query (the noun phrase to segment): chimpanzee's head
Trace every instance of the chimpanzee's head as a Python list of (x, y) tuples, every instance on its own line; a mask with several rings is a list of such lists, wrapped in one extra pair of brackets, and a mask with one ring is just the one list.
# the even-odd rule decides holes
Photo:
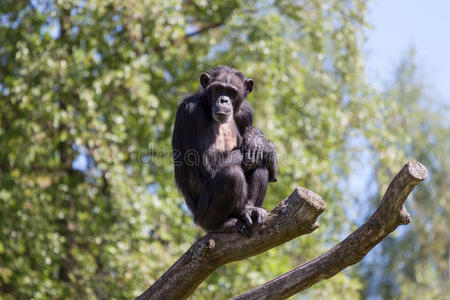
[(252, 90), (254, 83), (252, 79), (247, 79), (240, 71), (224, 66), (212, 69), (200, 75), (200, 83), (204, 90), (206, 97), (206, 105), (214, 120), (220, 124), (227, 123), (233, 118), (233, 114), (238, 111), (242, 102)]

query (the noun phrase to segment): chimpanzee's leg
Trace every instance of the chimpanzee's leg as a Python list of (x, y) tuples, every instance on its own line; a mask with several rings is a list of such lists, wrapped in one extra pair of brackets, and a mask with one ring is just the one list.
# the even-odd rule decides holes
[(268, 184), (269, 176), (269, 172), (268, 168), (264, 166), (261, 166), (250, 172), (247, 175), (248, 189), (247, 204), (258, 207), (262, 206), (266, 193)]
[(199, 198), (198, 206), (195, 215), (195, 221), (206, 230), (209, 232), (234, 232), (239, 231), (244, 234), (249, 235), (241, 230), (251, 230), (248, 228), (241, 228), (246, 225), (237, 219), (244, 208), (247, 197), (247, 183), (242, 168), (238, 165), (228, 165), (217, 172), (216, 176), (206, 183)]
[(248, 184), (248, 195), (244, 210), (242, 211), (241, 216), (248, 225), (252, 225), (254, 223), (260, 224), (264, 222), (267, 217), (267, 212), (261, 207), (263, 203), (267, 189), (269, 177), (269, 171), (267, 167), (263, 166), (260, 166), (255, 169), (251, 171), (246, 171), (246, 177)]

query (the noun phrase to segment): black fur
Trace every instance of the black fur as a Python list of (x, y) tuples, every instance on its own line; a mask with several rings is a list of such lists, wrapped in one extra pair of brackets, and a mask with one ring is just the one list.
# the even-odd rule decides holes
[[(195, 222), (208, 231), (236, 231), (250, 236), (253, 223), (263, 222), (267, 213), (261, 208), (269, 181), (276, 181), (277, 173), (276, 154), (272, 144), (266, 140), (261, 130), (252, 127), (253, 115), (251, 106), (245, 99), (253, 88), (253, 80), (246, 78), (240, 71), (227, 67), (218, 67), (203, 73), (200, 80), (201, 84), (199, 91), (183, 100), (177, 110), (172, 142), (175, 171), (175, 181), (184, 197), (189, 208), (193, 212)], [(216, 146), (217, 127), (225, 123), (231, 127), (236, 136), (236, 148), (220, 151)]]

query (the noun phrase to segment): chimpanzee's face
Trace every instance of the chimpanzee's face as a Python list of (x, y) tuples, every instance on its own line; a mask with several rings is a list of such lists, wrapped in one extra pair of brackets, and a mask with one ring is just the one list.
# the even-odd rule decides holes
[(238, 110), (242, 102), (246, 96), (253, 88), (253, 80), (249, 79), (244, 80), (235, 74), (230, 72), (225, 72), (218, 74), (215, 78), (211, 78), (206, 72), (201, 75), (201, 83), (208, 95), (209, 107), (210, 105), (213, 119), (220, 124), (228, 123), (233, 118), (233, 114)]

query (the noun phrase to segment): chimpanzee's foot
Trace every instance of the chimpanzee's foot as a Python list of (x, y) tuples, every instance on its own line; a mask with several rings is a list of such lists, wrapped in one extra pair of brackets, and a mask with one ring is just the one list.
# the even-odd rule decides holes
[(247, 237), (251, 237), (252, 233), (252, 226), (236, 218), (231, 218), (229, 219), (228, 219), (222, 224), (220, 228), (211, 230), (207, 230), (209, 234), (210, 233), (236, 233), (236, 232)]
[(258, 224), (262, 224), (266, 219), (268, 214), (266, 210), (264, 208), (252, 206), (246, 206), (242, 214), (242, 216), (244, 220), (247, 225), (251, 225), (254, 223)]
[(253, 229), (251, 225), (247, 224), (246, 223), (239, 220), (238, 219), (235, 226), (237, 231), (241, 234), (247, 237), (251, 237), (252, 233), (252, 229)]

